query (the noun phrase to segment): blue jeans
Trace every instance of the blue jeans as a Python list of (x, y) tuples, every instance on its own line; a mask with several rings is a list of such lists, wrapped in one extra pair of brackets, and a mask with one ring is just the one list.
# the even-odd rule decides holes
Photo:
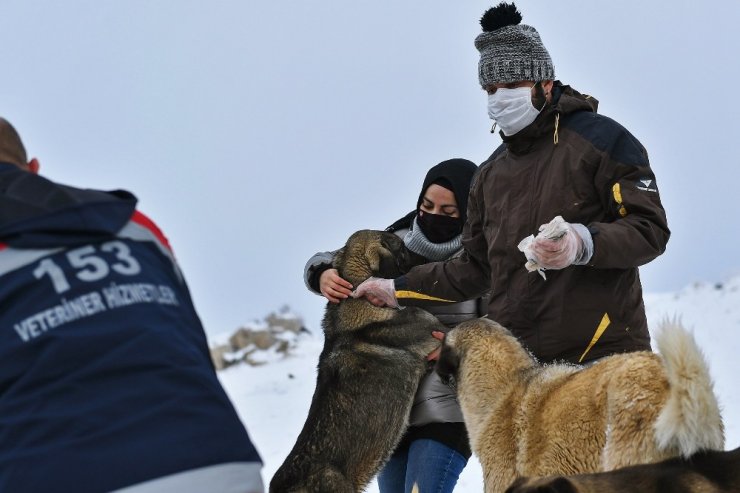
[(411, 493), (414, 482), (418, 485), (420, 493), (452, 493), (460, 474), (467, 463), (467, 459), (457, 451), (439, 442), (429, 439), (419, 439), (412, 442), (407, 451), (395, 453), (381, 471), (378, 477), (378, 482), (380, 493)]

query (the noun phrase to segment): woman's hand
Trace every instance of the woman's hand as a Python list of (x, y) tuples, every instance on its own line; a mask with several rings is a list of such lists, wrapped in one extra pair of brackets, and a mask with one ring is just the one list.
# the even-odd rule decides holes
[(320, 276), (319, 281), (320, 292), (329, 301), (333, 303), (339, 303), (341, 300), (349, 297), (353, 288), (352, 284), (340, 277), (337, 269), (326, 269)]

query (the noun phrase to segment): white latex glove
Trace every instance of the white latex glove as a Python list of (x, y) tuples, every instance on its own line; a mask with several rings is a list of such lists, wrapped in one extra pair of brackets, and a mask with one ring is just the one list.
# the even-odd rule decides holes
[(394, 279), (388, 279), (371, 277), (364, 281), (350, 294), (354, 298), (366, 297), (374, 306), (386, 306), (396, 308), (399, 306), (396, 298), (394, 283)]
[(563, 234), (554, 238), (550, 238), (539, 234), (533, 241), (532, 246), (533, 260), (539, 265), (544, 268), (553, 270), (562, 269), (571, 265), (577, 260), (583, 247), (583, 241), (578, 234), (573, 229), (572, 225), (568, 223), (564, 223), (565, 230)]
[[(593, 251), (593, 245), (590, 234), (585, 226), (581, 224), (572, 224), (565, 221), (561, 216), (557, 216), (549, 223), (540, 226), (537, 236), (531, 236), (521, 241), (518, 248), (525, 253), (527, 260), (526, 268), (530, 271), (537, 270), (544, 279), (544, 269), (556, 270), (565, 268), (574, 264), (585, 264), (590, 258)], [(584, 242), (584, 237), (590, 242), (587, 246)]]

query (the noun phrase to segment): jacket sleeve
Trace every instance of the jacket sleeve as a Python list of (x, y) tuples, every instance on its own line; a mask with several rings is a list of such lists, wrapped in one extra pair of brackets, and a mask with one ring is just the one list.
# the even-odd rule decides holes
[(600, 165), (595, 178), (597, 189), (601, 191), (603, 204), (607, 212), (606, 216), (609, 220), (601, 222), (593, 222), (587, 225), (592, 235), (594, 244), (594, 253), (588, 265), (598, 268), (614, 268), (621, 269), (634, 268), (648, 263), (664, 252), (670, 235), (665, 212), (661, 202), (654, 174), (649, 165), (647, 153), (639, 141), (624, 129), (613, 145), (617, 151), (608, 154)]
[(468, 202), (467, 219), (462, 235), (463, 253), (445, 261), (429, 263), (412, 268), (406, 275), (395, 280), (397, 301), (402, 305), (411, 304), (457, 302), (477, 298), (490, 289), (490, 270), (487, 258), (487, 241), (484, 234), (482, 213), (485, 209), (484, 199), (479, 184), (480, 171), (472, 186)]
[(337, 249), (336, 251), (318, 252), (311, 257), (307, 262), (304, 268), (304, 282), (307, 288), (312, 292), (318, 295), (320, 295), (319, 279), (321, 274), (328, 269), (332, 267), (332, 263), (338, 251)]

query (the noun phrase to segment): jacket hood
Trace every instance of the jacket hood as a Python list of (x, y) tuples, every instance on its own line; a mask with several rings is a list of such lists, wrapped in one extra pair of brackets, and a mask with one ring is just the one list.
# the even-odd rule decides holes
[(598, 108), (598, 100), (592, 96), (583, 94), (577, 91), (570, 86), (562, 84), (560, 81), (555, 81), (553, 104), (555, 110), (562, 115), (566, 115), (578, 111), (588, 111), (596, 113)]
[(552, 134), (556, 143), (559, 119), (576, 112), (585, 111), (596, 113), (598, 106), (598, 100), (588, 95), (583, 95), (568, 85), (564, 85), (559, 81), (555, 81), (553, 88), (552, 101), (544, 107), (533, 123), (514, 135), (506, 136), (500, 131), (501, 138), (510, 150), (516, 154), (522, 154), (527, 152), (538, 138), (545, 134)]
[(0, 163), (0, 241), (16, 248), (47, 248), (82, 244), (101, 239), (116, 233), (128, 222), (135, 210), (137, 198), (129, 192), (121, 190), (108, 192), (79, 189), (58, 184), (38, 175), (22, 170), (12, 164)]

